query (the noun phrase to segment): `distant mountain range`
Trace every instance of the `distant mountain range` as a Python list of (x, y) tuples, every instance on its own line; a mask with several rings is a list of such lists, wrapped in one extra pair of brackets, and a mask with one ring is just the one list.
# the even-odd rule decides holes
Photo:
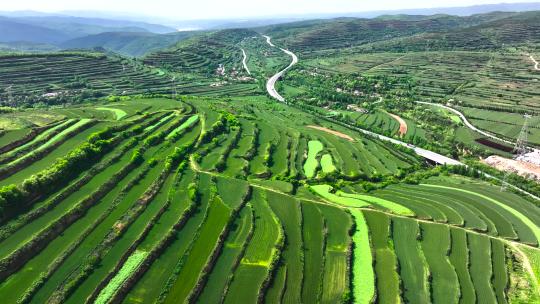
[[(329, 19), (338, 17), (361, 18), (375, 18), (375, 23), (385, 20), (402, 21), (418, 21), (418, 26), (440, 26), (440, 24), (431, 24), (429, 20), (433, 20), (432, 15), (468, 16), (493, 12), (518, 12), (540, 10), (540, 2), (532, 3), (493, 4), (462, 7), (420, 9), (334, 14), (283, 16), (272, 18), (248, 18), (240, 20), (196, 20), (178, 21), (140, 16), (121, 15), (114, 19), (115, 13), (99, 12), (65, 12), (53, 14), (30, 11), (0, 12), (0, 51), (50, 51), (56, 49), (104, 48), (107, 50), (130, 56), (142, 56), (150, 52), (170, 46), (196, 34), (195, 32), (177, 32), (181, 29), (213, 30), (236, 28), (259, 28), (263, 27), (267, 30), (279, 29), (280, 24), (288, 24), (293, 22), (302, 27), (312, 24), (319, 26), (325, 21), (311, 19)], [(449, 26), (456, 21), (451, 18), (438, 18), (438, 22), (449, 23), (443, 26)], [(476, 22), (474, 18), (460, 20), (470, 20), (472, 26)], [(421, 32), (420, 28), (415, 30), (411, 28), (411, 32)], [(352, 24), (340, 22), (348, 26)]]
[[(43, 15), (35, 16), (38, 13), (26, 12), (8, 14), (12, 17), (0, 17), (0, 42), (7, 50), (11, 44), (13, 50), (34, 51), (42, 49), (48, 51), (53, 48), (87, 48), (114, 46), (111, 50), (127, 55), (138, 56), (156, 47), (161, 48), (177, 42), (188, 34), (177, 34), (176, 28), (136, 21), (114, 20), (98, 18), (86, 18), (80, 17)], [(140, 48), (133, 48), (129, 46), (135, 41), (139, 41)]]

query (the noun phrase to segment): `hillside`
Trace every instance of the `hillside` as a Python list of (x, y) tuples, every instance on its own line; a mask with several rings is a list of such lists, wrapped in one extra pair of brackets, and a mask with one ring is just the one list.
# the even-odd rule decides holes
[(188, 38), (196, 34), (196, 32), (181, 32), (169, 34), (156, 34), (145, 32), (108, 32), (82, 37), (66, 41), (59, 45), (65, 49), (91, 49), (99, 47), (103, 48), (109, 51), (128, 56), (137, 57), (143, 56), (151, 52), (170, 47), (180, 41)]
[(70, 39), (67, 34), (60, 31), (22, 23), (6, 18), (0, 17), (0, 42), (22, 42), (45, 43), (54, 44)]
[(392, 39), (385, 41), (376, 42), (362, 47), (362, 49), (369, 51), (420, 51), (428, 49), (433, 50), (445, 50), (460, 49), (469, 50), (498, 49), (512, 45), (523, 46), (540, 43), (540, 12), (531, 12), (529, 13), (523, 13), (500, 19), (484, 23), (479, 25), (444, 33), (424, 33), (408, 37)]
[(340, 19), (300, 22), (260, 28), (258, 30), (271, 36), (292, 49), (306, 52), (327, 49), (334, 49), (371, 44), (386, 46), (391, 50), (391, 44), (402, 45), (412, 44), (411, 49), (419, 43), (434, 40), (431, 44), (452, 47), (460, 41), (462, 45), (485, 47), (493, 47), (493, 43), (490, 39), (497, 37), (501, 42), (514, 43), (534, 42), (539, 35), (537, 27), (540, 12), (527, 12), (525, 13), (492, 13), (463, 17), (444, 15), (422, 16), (383, 16), (373, 19), (342, 18)]
[[(46, 43), (59, 46), (69, 40), (97, 34), (112, 32), (117, 32), (121, 33), (130, 32), (136, 35), (141, 32), (162, 34), (176, 32), (174, 28), (140, 22), (87, 18), (55, 16), (41, 16), (39, 17), (18, 17), (16, 18), (0, 17), (0, 42)], [(163, 36), (163, 47), (169, 46), (168, 41), (176, 42), (169, 36)], [(141, 42), (143, 45), (148, 42)]]
[(96, 34), (100, 32), (115, 31), (126, 31), (129, 29), (133, 29), (130, 31), (144, 31), (161, 34), (175, 32), (176, 29), (166, 26), (144, 22), (116, 19), (89, 18), (66, 16), (27, 16), (25, 17), (18, 17), (14, 20), (24, 23), (42, 26), (47, 28), (65, 31), (74, 35), (88, 34)]
[(193, 37), (165, 50), (159, 51), (144, 57), (143, 61), (147, 64), (154, 66), (159, 66), (167, 69), (173, 71), (188, 73), (201, 73), (209, 75), (215, 74), (217, 69), (221, 66), (225, 66), (225, 70), (231, 70), (242, 71), (241, 61), (242, 55), (241, 50), (237, 45), (244, 39), (258, 35), (255, 31), (244, 29), (228, 29)]
[(8, 130), (0, 139), (2, 149), (0, 185), (13, 185), (0, 191), (2, 211), (0, 215), (0, 293), (6, 302), (123, 302), (130, 303), (198, 301), (208, 303), (258, 303), (259, 298), (273, 304), (285, 297), (294, 303), (315, 303), (319, 297), (332, 304), (345, 301), (368, 304), (373, 297), (391, 303), (402, 297), (411, 302), (447, 301), (458, 304), (461, 293), (467, 302), (493, 303), (507, 297), (515, 301), (536, 300), (535, 294), (526, 261), (538, 258), (540, 213), (537, 206), (514, 193), (501, 193), (494, 185), (452, 173), (448, 168), (432, 168), (409, 150), (358, 133), (353, 130), (293, 107), (273, 103), (264, 97), (235, 98), (235, 101), (214, 98), (142, 99), (135, 97), (116, 102), (43, 110), (17, 111), (1, 118), (4, 123), (41, 122), (38, 137)]
[[(0, 55), (0, 66), (5, 73), (0, 79), (0, 105), (23, 105), (76, 103), (111, 95), (156, 94), (192, 94), (218, 96), (257, 94), (263, 93), (252, 79), (243, 79), (229, 70), (224, 75), (213, 73), (209, 76), (204, 69), (192, 69), (183, 73), (170, 74), (161, 69), (145, 65), (138, 60), (125, 58), (98, 52), (82, 52), (78, 51), (36, 54), (16, 54)], [(240, 60), (237, 64), (242, 65)]]
[(0, 49), (44, 49), (44, 53), (0, 52), (0, 298), (3, 303), (96, 304), (185, 303), (233, 304), (278, 303), (384, 304), (405, 303), (540, 303), (540, 13), (491, 12), (479, 15), (386, 15), (371, 19), (348, 17), (326, 20), (312, 20), (260, 27), (160, 34), (126, 22), (127, 31), (101, 20), (72, 30), (113, 27), (117, 30), (94, 33), (55, 44), (70, 50), (57, 51), (50, 44), (22, 42), (0, 43)]

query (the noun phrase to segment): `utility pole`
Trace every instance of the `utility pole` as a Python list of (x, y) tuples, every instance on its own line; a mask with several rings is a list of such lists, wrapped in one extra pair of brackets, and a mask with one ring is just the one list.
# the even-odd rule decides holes
[[(528, 125), (531, 115), (525, 113), (524, 118), (525, 120), (512, 152), (514, 155), (513, 159), (518, 159), (520, 158), (529, 152), (528, 143)], [(507, 182), (508, 178), (512, 171), (508, 171), (505, 175), (502, 182), (501, 188), (501, 192), (506, 190), (507, 186)]]

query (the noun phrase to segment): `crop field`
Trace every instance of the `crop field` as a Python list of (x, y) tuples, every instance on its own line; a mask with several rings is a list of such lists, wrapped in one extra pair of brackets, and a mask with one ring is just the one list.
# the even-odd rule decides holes
[[(419, 185), (398, 184), (363, 194), (356, 182), (336, 191), (322, 180), (327, 174), (351, 178), (353, 172), (387, 175), (419, 165), (417, 158), (369, 138), (363, 138), (338, 125), (324, 122), (325, 129), (350, 135), (353, 142), (325, 131), (307, 127), (318, 122), (309, 114), (280, 105), (245, 100), (233, 103), (207, 98), (192, 98), (186, 102), (136, 98), (116, 104), (105, 104), (101, 107), (120, 109), (126, 114), (120, 119), (114, 115), (96, 116), (90, 108), (81, 107), (52, 109), (48, 114), (57, 116), (54, 121), (25, 142), (9, 147), (9, 143), (29, 135), (29, 130), (7, 137), (2, 160), (33, 159), (13, 175), (1, 177), (0, 184), (17, 186), (22, 196), (35, 195), (31, 203), (4, 210), (0, 231), (1, 293), (7, 301), (77, 303), (82, 301), (139, 303), (152, 301), (171, 302), (229, 303), (267, 301), (335, 303), (349, 297), (362, 304), (374, 300), (391, 303), (400, 299), (413, 302), (457, 298), (498, 299), (507, 297), (509, 280), (517, 275), (524, 277), (525, 270), (515, 275), (507, 266), (510, 255), (519, 257), (512, 244), (523, 244), (535, 256), (538, 242), (540, 214), (527, 200), (508, 193), (501, 197), (493, 194), (493, 186), (449, 177), (432, 178)], [(31, 177), (39, 180), (48, 168), (41, 164), (66, 160), (76, 166), (76, 155), (67, 148), (66, 143), (77, 149), (89, 144), (97, 145), (80, 170), (59, 176), (52, 174), (48, 187), (32, 193), (23, 192)], [(312, 183), (308, 188), (286, 182), (289, 177), (302, 178)], [(91, 122), (90, 126), (69, 137), (70, 132)], [(252, 115), (265, 116), (267, 120), (255, 123)], [(295, 125), (283, 124), (285, 120), (295, 121)], [(61, 138), (65, 143), (56, 145), (55, 140)]]
[[(27, 130), (7, 137), (2, 158), (7, 162), (26, 158), (32, 159), (12, 175), (1, 177), (0, 184), (8, 186), (1, 191), (19, 191), (19, 196), (33, 198), (15, 208), (8, 205), (2, 214), (0, 232), (0, 294), (9, 302), (53, 303), (110, 302), (138, 303), (149, 302), (249, 303), (258, 301), (277, 302), (334, 303), (350, 298), (359, 303), (407, 301), (411, 302), (442, 301), (456, 302), (461, 298), (488, 302), (508, 298), (520, 285), (511, 285), (516, 278), (537, 284), (525, 268), (522, 253), (513, 248), (520, 246), (526, 249), (528, 260), (537, 259), (540, 215), (535, 206), (520, 196), (509, 193), (499, 196), (490, 184), (457, 177), (433, 177), (417, 185), (399, 183), (366, 193), (354, 179), (355, 174), (388, 176), (420, 164), (416, 157), (328, 122), (323, 123), (325, 130), (309, 128), (318, 121), (308, 114), (282, 105), (246, 100), (235, 102), (193, 97), (184, 102), (162, 99), (132, 99), (99, 107), (121, 109), (125, 114), (120, 120), (116, 115), (97, 116), (89, 109), (82, 107), (51, 109), (49, 114), (58, 116), (53, 123), (18, 145), (9, 145), (31, 133)], [(325, 181), (327, 174), (352, 180), (346, 186), (336, 189)], [(81, 169), (60, 175), (43, 165), (53, 163), (54, 170), (64, 170), (61, 163)], [(26, 192), (33, 178), (48, 187)], [(303, 179), (311, 184), (305, 186), (289, 183), (291, 177)], [(91, 152), (74, 151), (93, 144)], [(266, 117), (265, 122), (255, 121), (253, 114)], [(324, 130), (351, 136), (351, 141)], [(81, 162), (82, 153), (91, 153)], [(68, 135), (81, 127), (78, 134)]]
[[(309, 58), (303, 62), (302, 68), (311, 71), (318, 71), (332, 75), (349, 75), (355, 73), (370, 76), (386, 77), (390, 76), (414, 82), (415, 99), (450, 105), (463, 113), (474, 126), (506, 139), (516, 141), (524, 122), (523, 113), (533, 114), (533, 118), (529, 122), (529, 139), (532, 145), (538, 145), (540, 133), (538, 129), (537, 109), (538, 87), (539, 76), (533, 68), (534, 64), (524, 52), (510, 50), (501, 52), (479, 51), (442, 51), (395, 53), (388, 52), (364, 53), (353, 48), (341, 53), (332, 52)], [(367, 113), (359, 113), (352, 111), (339, 111), (358, 126), (389, 135), (396, 134), (398, 123), (376, 109)], [(425, 138), (429, 127), (423, 122), (418, 120), (417, 112), (405, 111), (404, 117), (412, 128), (404, 139), (415, 142), (414, 137)], [(475, 141), (480, 135), (471, 131), (472, 137), (463, 134), (466, 130), (457, 129), (453, 135), (459, 141), (473, 147), (479, 147), (497, 154), (508, 155), (501, 151)], [(448, 118), (447, 125), (462, 125), (459, 117), (439, 113)], [(411, 90), (411, 88), (399, 83), (395, 89)], [(361, 95), (359, 102), (371, 101)], [(385, 108), (384, 104), (376, 105)], [(388, 96), (391, 100), (396, 97)]]
[[(510, 185), (502, 190), (497, 170), (484, 174), (468, 163), (483, 155), (481, 136), (470, 130), (455, 113), (414, 101), (446, 103), (465, 114), (476, 127), (513, 141), (519, 134), (525, 111), (537, 112), (538, 78), (521, 48), (486, 49), (449, 48), (417, 49), (419, 41), (401, 40), (403, 32), (415, 39), (446, 36), (450, 45), (465, 42), (452, 34), (460, 16), (436, 21), (421, 18), (387, 17), (370, 21), (348, 18), (326, 21), (302, 21), (294, 24), (202, 32), (137, 60), (95, 51), (0, 55), (0, 101), (0, 154), (0, 298), (3, 303), (286, 303), (540, 303), (540, 202)], [(279, 103), (265, 95), (266, 80), (291, 62), (280, 46), (299, 52), (300, 63), (283, 74), (276, 88), (287, 100)], [(529, 142), (540, 145), (539, 119), (530, 119)], [(437, 165), (438, 157), (465, 161), (468, 166)], [(523, 180), (522, 188), (536, 195), (540, 190), (532, 181)], [(421, 28), (428, 24), (442, 31), (425, 36)], [(504, 34), (492, 36), (492, 44), (509, 38)], [(410, 52), (402, 49), (401, 42), (412, 41)], [(269, 44), (262, 34), (271, 34), (276, 47)], [(473, 15), (466, 25), (480, 23)], [(476, 32), (472, 37), (488, 39)]]
[[(334, 302), (351, 293), (350, 263), (352, 217), (342, 208), (304, 201), (290, 194), (298, 187), (284, 180), (302, 175), (313, 180), (330, 173), (340, 175), (346, 167), (340, 152), (344, 143), (354, 148), (354, 154), (372, 160), (362, 166), (371, 173), (370, 166), (380, 166), (389, 158), (397, 164), (384, 169), (388, 173), (417, 164), (416, 158), (391, 152), (389, 147), (368, 139), (350, 142), (335, 135), (306, 127), (316, 122), (307, 113), (286, 111), (283, 105), (267, 104), (246, 101), (234, 103), (195, 97), (187, 102), (162, 99), (140, 99), (134, 98), (95, 107), (81, 106), (54, 108), (48, 110), (53, 122), (42, 127), (36, 126), (5, 137), (1, 159), (15, 170), (1, 177), (3, 191), (19, 191), (21, 197), (31, 198), (31, 203), (5, 207), (0, 231), (2, 280), (0, 291), (8, 301), (77, 303), (82, 301), (135, 303), (156, 300), (160, 302), (194, 301), (227, 302), (286, 299), (290, 302), (318, 300)], [(254, 124), (252, 115), (264, 115), (269, 120)], [(280, 123), (293, 117), (297, 117), (295, 126)], [(48, 187), (32, 186), (35, 191), (27, 192), (33, 180)], [(29, 117), (35, 114), (27, 111), (16, 116)], [(380, 151), (379, 157), (369, 156), (370, 151)], [(58, 174), (72, 166), (80, 169)], [(306, 257), (305, 247), (313, 248)], [(313, 221), (312, 212), (321, 221)], [(338, 126), (327, 126), (344, 131)], [(317, 163), (310, 169), (309, 162)]]

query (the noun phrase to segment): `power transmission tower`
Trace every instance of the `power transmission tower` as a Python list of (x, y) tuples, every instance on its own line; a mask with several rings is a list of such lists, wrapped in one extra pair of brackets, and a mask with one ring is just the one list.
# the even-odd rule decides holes
[[(514, 155), (514, 159), (519, 159), (529, 152), (528, 143), (528, 126), (531, 115), (525, 113), (524, 118), (524, 123), (521, 130), (516, 142), (514, 148), (512, 152)], [(501, 187), (501, 191), (505, 191), (507, 186), (507, 182), (508, 178), (512, 171), (508, 171), (505, 175), (503, 179)]]

